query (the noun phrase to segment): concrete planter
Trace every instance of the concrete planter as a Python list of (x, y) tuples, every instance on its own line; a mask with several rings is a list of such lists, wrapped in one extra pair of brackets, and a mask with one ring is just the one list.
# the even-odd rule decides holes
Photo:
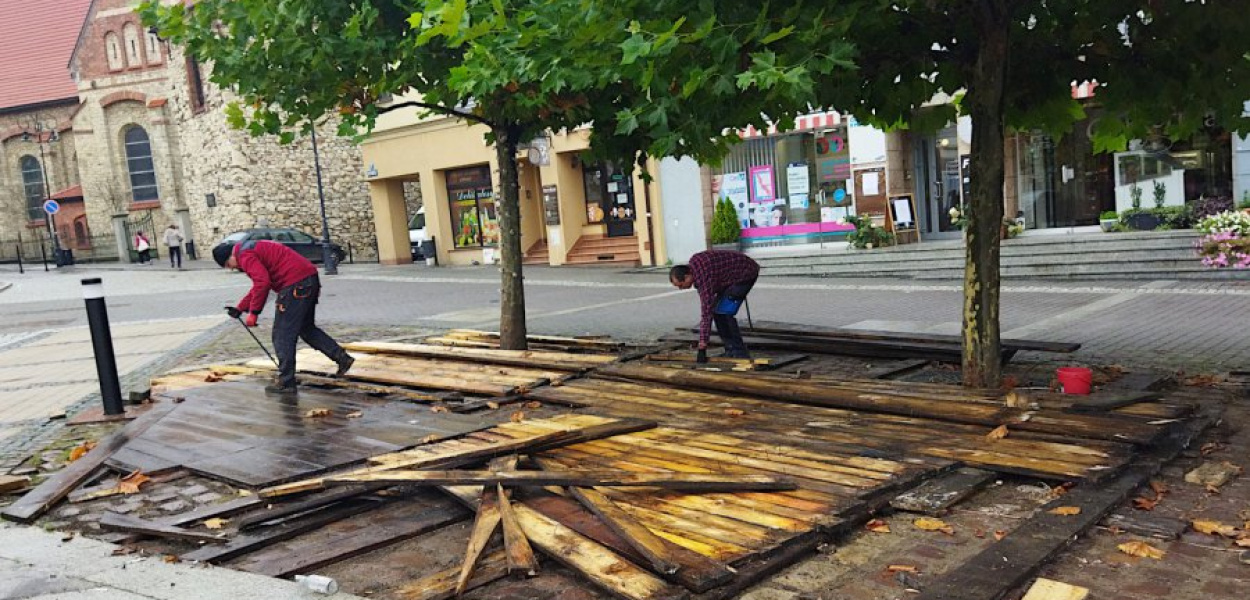
[(712, 244), (712, 250), (729, 251), (740, 251), (740, 242), (733, 242), (735, 243), (717, 244)]
[(1115, 226), (1119, 223), (1119, 219), (1104, 219), (1100, 221), (1100, 226), (1103, 232), (1112, 232)]
[(1155, 215), (1147, 213), (1139, 213), (1128, 216), (1125, 223), (1132, 229), (1140, 231), (1148, 231), (1156, 229), (1161, 224), (1161, 220)]

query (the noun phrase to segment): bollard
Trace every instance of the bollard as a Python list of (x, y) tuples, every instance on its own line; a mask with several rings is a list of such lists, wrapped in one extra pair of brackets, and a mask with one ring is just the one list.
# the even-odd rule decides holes
[(15, 245), (17, 259), (19, 270), (19, 274), (24, 274), (24, 269), (22, 257), (22, 249), (20, 243)]
[(98, 376), (104, 408), (104, 414), (111, 416), (124, 414), (124, 410), (121, 393), (102, 282), (101, 278), (89, 278), (81, 280)]
[(42, 258), (43, 266), (46, 273), (49, 269), (45, 247), (42, 242), (40, 242), (41, 260)]

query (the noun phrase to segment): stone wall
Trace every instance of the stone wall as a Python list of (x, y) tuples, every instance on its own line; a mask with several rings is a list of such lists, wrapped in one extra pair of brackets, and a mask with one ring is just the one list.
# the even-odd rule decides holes
[(35, 123), (42, 123), (45, 127), (58, 129), (59, 140), (44, 138), (42, 166), (47, 172), (49, 195), (79, 184), (78, 156), (74, 138), (67, 131), (70, 119), (77, 105), (71, 101), (57, 106), (0, 115), (0, 240), (14, 240), (20, 231), (24, 238), (30, 229), (42, 227), (42, 222), (30, 223), (27, 218), (26, 201), (20, 164), (22, 156), (40, 157), (40, 144), (34, 139), (22, 140), (22, 131), (29, 131), (33, 134)]

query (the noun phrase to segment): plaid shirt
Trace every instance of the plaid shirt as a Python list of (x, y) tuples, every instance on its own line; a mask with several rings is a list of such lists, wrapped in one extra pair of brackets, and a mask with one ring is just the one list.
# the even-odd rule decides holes
[(690, 258), (688, 265), (700, 298), (701, 318), (699, 328), (699, 344), (706, 344), (709, 338), (714, 307), (719, 295), (732, 285), (753, 281), (758, 277), (759, 269), (758, 263), (744, 254), (738, 252), (711, 250), (697, 253)]

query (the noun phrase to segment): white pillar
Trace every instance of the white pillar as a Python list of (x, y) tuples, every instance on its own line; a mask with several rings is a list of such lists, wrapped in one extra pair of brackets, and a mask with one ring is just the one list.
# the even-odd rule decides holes
[(124, 213), (112, 215), (112, 225), (116, 240), (118, 260), (121, 262), (130, 262), (129, 251), (130, 250), (128, 236), (125, 224), (128, 214)]

